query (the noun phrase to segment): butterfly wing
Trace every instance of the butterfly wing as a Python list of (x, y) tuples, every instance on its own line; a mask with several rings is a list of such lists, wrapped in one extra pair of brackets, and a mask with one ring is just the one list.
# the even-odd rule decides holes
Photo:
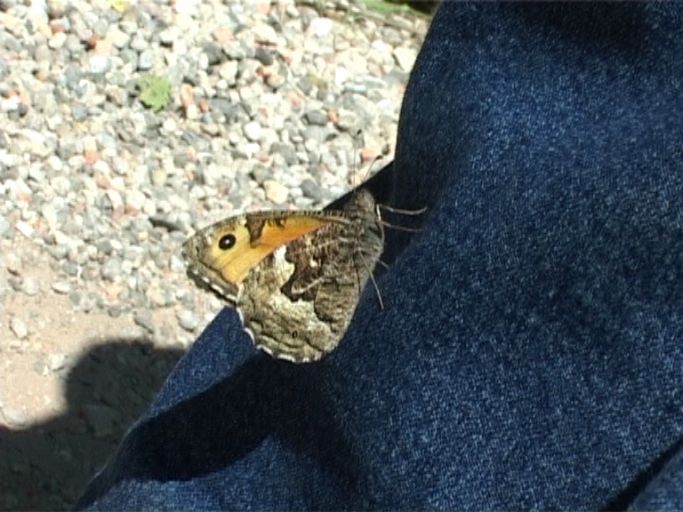
[(359, 296), (381, 254), (383, 247), (383, 231), (373, 198), (367, 191), (358, 191), (343, 210), (343, 222), (333, 222), (305, 234), (282, 246), (260, 262), (245, 278), (238, 305), (245, 327), (252, 335), (256, 345), (273, 356), (297, 362), (318, 360), (337, 346), (346, 330), (355, 310)]
[(184, 244), (183, 253), (187, 262), (190, 275), (201, 284), (209, 287), (231, 302), (236, 302), (242, 282), (252, 269), (256, 268), (262, 260), (272, 253), (279, 247), (335, 221), (336, 217), (332, 214), (328, 215), (305, 213), (296, 215), (286, 212), (260, 212), (230, 218), (200, 230)]
[(199, 231), (184, 244), (183, 252), (188, 263), (188, 272), (198, 283), (210, 288), (236, 306), (246, 330), (251, 334), (257, 347), (276, 357), (296, 362), (304, 362), (318, 360), (338, 345), (353, 315), (359, 296), (382, 252), (384, 237), (381, 221), (373, 197), (369, 192), (362, 190), (354, 194), (341, 212), (258, 212), (230, 218)]

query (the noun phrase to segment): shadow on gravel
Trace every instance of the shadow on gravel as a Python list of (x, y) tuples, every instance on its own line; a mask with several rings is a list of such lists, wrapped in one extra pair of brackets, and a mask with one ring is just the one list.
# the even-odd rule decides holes
[(113, 339), (94, 347), (63, 375), (68, 411), (63, 415), (20, 431), (15, 431), (0, 427), (0, 510), (43, 510), (70, 509), (90, 479), (109, 457), (130, 425), (145, 409), (177, 361), (184, 353), (180, 350), (158, 350), (145, 339)]

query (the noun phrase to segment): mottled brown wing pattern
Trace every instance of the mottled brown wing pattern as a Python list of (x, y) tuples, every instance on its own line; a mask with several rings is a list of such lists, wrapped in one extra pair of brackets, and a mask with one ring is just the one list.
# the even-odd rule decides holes
[(344, 210), (346, 222), (332, 223), (291, 242), (264, 260), (245, 280), (238, 304), (246, 329), (252, 333), (256, 345), (276, 357), (299, 362), (318, 360), (337, 346), (344, 334), (353, 315), (360, 295), (382, 252), (384, 236), (381, 222), (373, 199), (369, 192), (359, 191), (352, 198)]
[(199, 283), (210, 288), (233, 304), (240, 314), (246, 331), (250, 333), (257, 347), (276, 357), (296, 362), (304, 362), (318, 360), (337, 346), (344, 334), (353, 315), (361, 292), (370, 277), (383, 249), (384, 235), (378, 209), (371, 194), (363, 189), (353, 195), (342, 211), (274, 212), (260, 212), (229, 218), (199, 231), (185, 243), (183, 251), (188, 262), (188, 273)]

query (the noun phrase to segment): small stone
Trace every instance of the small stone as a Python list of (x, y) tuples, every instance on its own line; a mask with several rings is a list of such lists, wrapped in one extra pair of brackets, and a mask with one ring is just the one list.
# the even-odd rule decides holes
[(15, 227), (20, 233), (28, 238), (32, 237), (33, 231), (33, 227), (29, 224), (26, 222), (22, 221), (18, 221), (15, 225)]
[(152, 313), (149, 309), (143, 309), (136, 312), (134, 316), (134, 322), (145, 330), (150, 333), (154, 333), (155, 327), (153, 318)]
[(110, 305), (107, 311), (108, 315), (113, 318), (117, 318), (120, 317), (123, 312), (123, 307), (119, 304)]
[(144, 71), (148, 70), (152, 68), (154, 64), (154, 56), (152, 52), (148, 48), (140, 53), (138, 61), (138, 70)]
[(215, 163), (211, 163), (202, 170), (201, 174), (204, 184), (211, 187), (214, 187), (226, 182), (231, 173), (230, 169), (228, 167), (219, 165)]
[(129, 44), (130, 40), (130, 35), (126, 33), (119, 29), (117, 25), (112, 25), (109, 29), (106, 37), (110, 40), (113, 46), (119, 49), (125, 48)]
[(71, 114), (75, 121), (82, 121), (88, 117), (89, 110), (87, 106), (80, 103), (75, 103), (71, 105)]
[(212, 112), (219, 112), (223, 114), (230, 115), (232, 114), (236, 107), (228, 98), (220, 97), (216, 97), (209, 100), (209, 105)]
[(199, 0), (175, 0), (174, 5), (175, 9), (178, 14), (189, 16), (194, 16), (198, 9)]
[(185, 117), (189, 120), (194, 120), (199, 119), (201, 113), (197, 105), (195, 104), (191, 104), (186, 107), (185, 112)]
[(220, 65), (218, 69), (218, 73), (220, 77), (226, 81), (229, 86), (235, 84), (238, 70), (238, 62), (234, 60), (229, 60)]
[(88, 69), (90, 73), (97, 75), (105, 74), (107, 72), (111, 69), (111, 59), (106, 55), (94, 54), (90, 56), (88, 63)]
[(123, 199), (118, 191), (114, 190), (106, 190), (106, 196), (113, 210), (116, 210), (123, 207)]
[(18, 427), (22, 427), (28, 425), (28, 418), (27, 414), (23, 411), (12, 407), (3, 406), (0, 412), (0, 416), (4, 417), (7, 422), (9, 426)]
[(52, 231), (53, 230), (56, 229), (59, 219), (59, 213), (57, 209), (54, 204), (46, 203), (41, 206), (40, 210), (43, 217)]
[(316, 37), (324, 37), (330, 34), (333, 28), (334, 23), (332, 19), (324, 17), (320, 17), (318, 18), (314, 18), (310, 23), (307, 30), (308, 33)]
[(146, 199), (145, 194), (138, 189), (128, 189), (125, 193), (125, 205), (127, 210), (132, 211), (140, 211), (143, 209)]
[(23, 283), (23, 279), (20, 277), (15, 276), (11, 276), (8, 278), (8, 282), (10, 286), (13, 290), (17, 292), (21, 292), (22, 291)]
[(87, 313), (88, 312), (93, 311), (96, 307), (98, 303), (98, 299), (99, 299), (97, 295), (93, 293), (89, 293), (82, 297), (79, 303), (80, 310)]
[(59, 49), (63, 46), (66, 41), (67, 37), (66, 33), (62, 32), (57, 32), (49, 39), (48, 46), (52, 49)]
[[(136, 33), (138, 34), (134, 34), (130, 43), (130, 48), (138, 52), (141, 52), (149, 48), (149, 43), (142, 34)], [(137, 31), (137, 26), (136, 29)]]
[(278, 36), (276, 32), (272, 26), (264, 23), (260, 23), (253, 27), (253, 32), (254, 38), (256, 42), (265, 44), (274, 45), (278, 44)]
[(52, 372), (56, 372), (64, 368), (67, 360), (67, 356), (63, 353), (53, 353), (48, 355), (47, 360), (47, 366)]
[(24, 321), (17, 317), (12, 317), (10, 321), (10, 328), (15, 335), (19, 340), (25, 339), (28, 335), (28, 327)]
[(326, 125), (328, 120), (326, 114), (320, 110), (313, 110), (306, 113), (305, 117), (307, 121), (310, 125), (322, 126)]
[(271, 171), (267, 168), (261, 165), (255, 165), (251, 172), (251, 176), (258, 184), (262, 185), (264, 182), (272, 177)]
[(59, 294), (64, 294), (62, 295), (69, 294), (71, 291), (71, 287), (69, 283), (64, 281), (59, 281), (52, 284), (52, 290)]
[(159, 32), (159, 41), (163, 46), (172, 47), (174, 42), (181, 37), (177, 28), (175, 27), (169, 27)]
[(65, 261), (61, 267), (66, 275), (74, 277), (78, 276), (81, 272), (81, 267), (77, 263), (70, 261)]
[(7, 269), (11, 274), (15, 275), (19, 275), (21, 272), (23, 264), (21, 257), (13, 253), (8, 253), (5, 258), (5, 265)]
[(39, 282), (33, 277), (28, 277), (24, 278), (22, 284), (21, 288), (24, 293), (29, 296), (34, 296), (38, 294), (40, 290)]
[(261, 125), (256, 121), (250, 121), (243, 126), (243, 131), (245, 136), (248, 140), (252, 142), (256, 142), (261, 140), (263, 136), (263, 131)]
[(180, 274), (184, 273), (186, 269), (184, 260), (172, 253), (169, 259), (169, 267), (172, 272), (175, 272)]
[(265, 193), (267, 199), (272, 202), (276, 204), (281, 204), (285, 203), (287, 199), (289, 194), (289, 190), (285, 186), (278, 182), (272, 179), (268, 179), (263, 182), (263, 186)]
[(9, 232), (10, 226), (9, 222), (7, 220), (4, 216), (0, 214), (0, 237), (2, 237)]
[(310, 198), (317, 202), (323, 202), (324, 198), (323, 190), (313, 179), (307, 178), (302, 181), (300, 188), (305, 196)]
[(115, 257), (110, 257), (112, 258), (107, 259), (101, 269), (101, 274), (104, 279), (111, 282), (116, 282), (121, 278), (122, 270), (122, 263), (120, 259)]
[(182, 309), (177, 312), (177, 317), (180, 327), (189, 332), (195, 331), (199, 325), (199, 321), (196, 317), (193, 312), (187, 309)]
[(399, 67), (405, 72), (410, 72), (414, 64), (417, 54), (416, 50), (412, 48), (402, 47), (398, 47), (393, 50), (393, 55)]
[(167, 182), (168, 174), (166, 170), (162, 168), (156, 168), (151, 171), (151, 180), (152, 184), (158, 186), (162, 186)]
[(266, 79), (266, 84), (273, 89), (278, 89), (283, 86), (286, 82), (286, 77), (281, 74), (277, 72), (273, 72)]
[(233, 31), (227, 27), (223, 26), (219, 26), (214, 30), (213, 35), (216, 41), (221, 44), (226, 43), (233, 40), (235, 36)]
[(10, 198), (15, 201), (25, 201), (31, 197), (32, 193), (31, 189), (26, 182), (22, 179), (10, 179), (5, 184), (6, 190)]
[(271, 51), (265, 48), (261, 47), (257, 47), (255, 51), (254, 58), (258, 61), (265, 66), (269, 66), (273, 64), (274, 60), (273, 55)]
[(69, 294), (69, 300), (73, 306), (79, 306), (82, 298), (82, 296), (79, 292), (75, 291), (74, 291)]
[(284, 143), (274, 143), (271, 147), (270, 151), (273, 153), (277, 153), (281, 155), (284, 159), (288, 166), (295, 165), (300, 163), (300, 159), (299, 154), (298, 155), (296, 149), (293, 145)]
[(224, 61), (225, 61), (227, 56), (223, 53), (222, 48), (217, 44), (212, 42), (208, 42), (202, 45), (202, 49), (208, 60), (208, 65), (213, 66), (219, 64)]
[(353, 135), (358, 130), (360, 123), (360, 119), (358, 115), (353, 111), (346, 109), (340, 108), (337, 113), (337, 118), (335, 124), (340, 130), (351, 132)]

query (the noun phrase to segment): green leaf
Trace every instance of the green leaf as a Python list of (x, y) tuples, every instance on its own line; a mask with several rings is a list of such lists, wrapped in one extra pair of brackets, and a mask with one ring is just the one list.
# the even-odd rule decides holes
[(169, 81), (166, 77), (162, 77), (154, 75), (146, 75), (140, 79), (138, 86), (140, 90), (139, 98), (144, 106), (157, 112), (165, 108), (169, 103), (171, 95), (171, 86)]

